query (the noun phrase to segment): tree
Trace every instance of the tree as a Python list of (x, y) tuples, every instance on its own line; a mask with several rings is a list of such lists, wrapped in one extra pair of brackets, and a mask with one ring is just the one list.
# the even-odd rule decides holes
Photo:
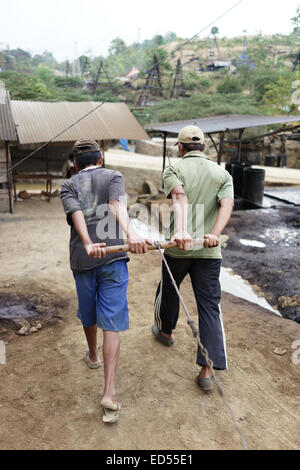
[(123, 40), (118, 37), (111, 41), (109, 49), (109, 53), (113, 55), (119, 55), (124, 54), (127, 48), (126, 44)]
[(291, 18), (291, 20), (294, 26), (294, 33), (295, 33), (299, 32), (300, 28), (300, 6), (298, 6), (295, 17)]
[(271, 112), (285, 111), (288, 107), (291, 113), (297, 110), (297, 106), (293, 102), (293, 83), (299, 80), (299, 73), (294, 73), (289, 76), (285, 77), (282, 76), (274, 83), (266, 85), (266, 92), (263, 97), (262, 101), (264, 110)]
[(165, 43), (167, 43), (171, 42), (176, 41), (177, 37), (176, 33), (171, 31), (169, 31), (165, 34), (164, 39)]
[(217, 38), (217, 34), (219, 34), (219, 30), (218, 27), (212, 27), (211, 32), (211, 33), (214, 37), (214, 40), (217, 48), (218, 54), (219, 56), (219, 46)]

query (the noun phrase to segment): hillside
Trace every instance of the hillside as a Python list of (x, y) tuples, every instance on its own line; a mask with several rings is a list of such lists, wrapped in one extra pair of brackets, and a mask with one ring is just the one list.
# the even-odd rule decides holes
[[(287, 36), (280, 35), (227, 38), (219, 38), (217, 34), (185, 44), (186, 39), (177, 38), (175, 33), (168, 33), (164, 36), (156, 36), (139, 44), (126, 45), (122, 39), (117, 38), (112, 41), (107, 57), (80, 56), (76, 61), (57, 62), (52, 53), (46, 51), (41, 55), (33, 55), (21, 49), (0, 51), (0, 78), (5, 84), (13, 99), (21, 99), (47, 101), (123, 101), (133, 108), (136, 115), (142, 124), (166, 120), (185, 119), (215, 114), (246, 113), (250, 114), (273, 113), (297, 113), (297, 106), (292, 102), (293, 82), (299, 78), (299, 64), (300, 38), (298, 33), (294, 32)], [(155, 56), (159, 63), (160, 83), (154, 79), (150, 95), (136, 108), (147, 74), (140, 72), (139, 78), (125, 78), (129, 71), (134, 67), (141, 71), (150, 70), (155, 62)], [(175, 70), (179, 58), (181, 63), (180, 73), (174, 86)], [(173, 100), (169, 99), (173, 88)]]

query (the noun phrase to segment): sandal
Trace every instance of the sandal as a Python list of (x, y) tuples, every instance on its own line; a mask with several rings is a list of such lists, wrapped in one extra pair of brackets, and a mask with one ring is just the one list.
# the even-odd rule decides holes
[(101, 361), (99, 360), (100, 361), (96, 363), (92, 363), (89, 359), (89, 349), (87, 349), (84, 353), (84, 354), (83, 358), (86, 363), (90, 369), (97, 369), (101, 367), (102, 365)]
[(102, 399), (101, 404), (103, 408), (103, 422), (105, 423), (112, 424), (118, 421), (120, 413), (121, 406), (119, 402), (113, 403), (112, 401), (108, 400), (103, 400)]

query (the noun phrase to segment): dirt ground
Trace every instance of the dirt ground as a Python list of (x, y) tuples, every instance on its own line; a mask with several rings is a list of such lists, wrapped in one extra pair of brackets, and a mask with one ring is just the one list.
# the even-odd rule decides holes
[[(216, 391), (211, 395), (205, 395), (197, 387), (194, 380), (197, 372), (195, 363), (196, 345), (182, 311), (175, 337), (176, 343), (170, 350), (154, 341), (151, 335), (154, 293), (160, 274), (160, 258), (158, 253), (149, 253), (143, 257), (132, 256), (130, 267), (131, 280), (129, 290), (131, 329), (122, 335), (121, 353), (117, 385), (118, 398), (123, 405), (119, 423), (111, 426), (103, 425), (101, 418), (100, 402), (103, 385), (103, 369), (94, 371), (87, 368), (82, 359), (85, 342), (81, 326), (75, 315), (77, 305), (73, 279), (68, 263), (68, 230), (59, 200), (53, 199), (50, 203), (33, 200), (18, 204), (14, 215), (0, 214), (0, 307), (10, 300), (24, 299), (40, 308), (42, 329), (29, 336), (19, 336), (0, 321), (0, 340), (8, 341), (6, 365), (0, 365), (0, 449), (156, 449), (241, 449), (241, 444), (227, 411)], [(300, 365), (292, 364), (293, 342), (300, 339), (300, 325), (292, 321), (280, 318), (255, 305), (223, 293), (222, 306), (227, 342), (229, 370), (218, 374), (229, 402), (244, 433), (250, 449), (299, 449), (299, 380)], [(181, 289), (192, 314), (196, 319), (196, 309), (190, 284), (187, 279)], [(273, 353), (276, 347), (287, 351), (282, 357)], [(46, 305), (54, 315), (44, 319)], [(101, 346), (101, 332), (98, 339)]]

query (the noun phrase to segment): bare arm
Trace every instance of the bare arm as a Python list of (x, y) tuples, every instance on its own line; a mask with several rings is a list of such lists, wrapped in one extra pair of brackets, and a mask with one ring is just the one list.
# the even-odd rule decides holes
[(84, 216), (81, 210), (73, 213), (71, 217), (72, 217), (72, 221), (75, 229), (79, 235), (85, 249), (88, 255), (89, 256), (95, 258), (101, 258), (106, 256), (105, 243), (98, 244), (94, 244), (91, 240), (88, 231)]
[(171, 239), (171, 242), (176, 241), (178, 246), (181, 250), (187, 250), (191, 248), (191, 237), (187, 230), (188, 208), (188, 199), (186, 194), (182, 186), (177, 186), (173, 188), (171, 193), (173, 204), (175, 219), (175, 233)]
[(205, 240), (204, 245), (205, 248), (211, 248), (219, 245), (219, 238), (230, 219), (234, 206), (234, 201), (229, 198), (225, 198), (220, 201), (220, 207), (216, 221), (212, 229), (210, 234), (204, 236)]
[(115, 217), (118, 223), (119, 223), (127, 238), (129, 248), (132, 253), (141, 254), (147, 252), (147, 244), (152, 246), (152, 242), (149, 240), (145, 240), (138, 235), (131, 224), (125, 204), (121, 201), (117, 200), (111, 200), (109, 203), (110, 210)]

